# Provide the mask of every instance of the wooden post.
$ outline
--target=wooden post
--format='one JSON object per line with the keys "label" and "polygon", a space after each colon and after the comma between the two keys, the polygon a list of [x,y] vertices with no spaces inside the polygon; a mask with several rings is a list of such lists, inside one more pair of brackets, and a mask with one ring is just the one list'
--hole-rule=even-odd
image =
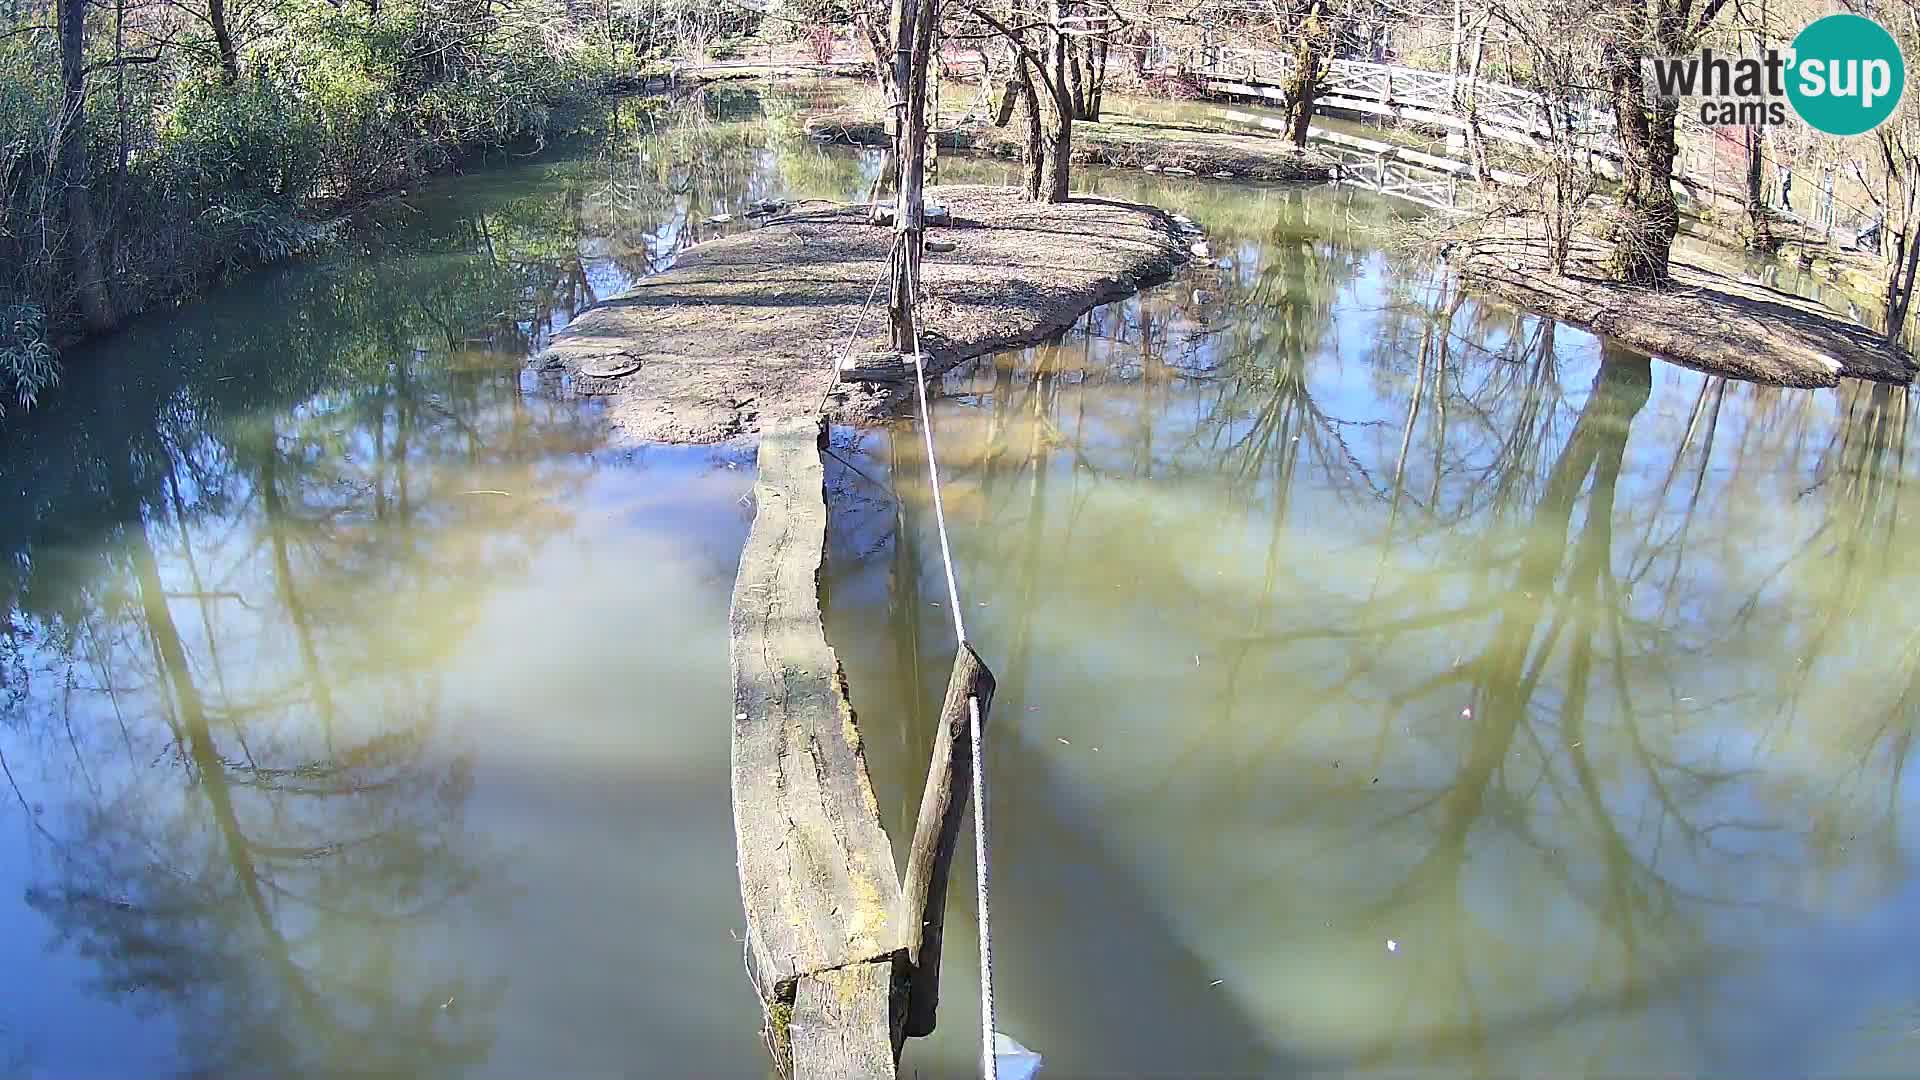
{"label": "wooden post", "polygon": [[944,42],[936,16],[932,32],[928,73],[929,89],[928,117],[926,138],[928,162],[925,175],[925,183],[937,186],[939,182],[939,130],[941,111],[941,93],[943,78],[943,56]]}
{"label": "wooden post", "polygon": [[938,18],[938,0],[901,0],[899,9],[906,13],[900,28],[899,47],[904,51],[896,52],[896,77],[899,84],[902,124],[896,146],[900,169],[894,220],[896,234],[889,305],[890,341],[896,352],[911,353],[916,337],[916,294],[924,233],[925,148],[927,133],[927,73],[933,34]]}
{"label": "wooden post", "polygon": [[910,979],[904,1034],[920,1038],[935,1031],[945,907],[951,864],[972,785],[972,746],[968,698],[978,699],[983,731],[995,687],[995,679],[968,642],[960,643],[936,730],[929,771],[907,864],[900,922],[905,929]]}

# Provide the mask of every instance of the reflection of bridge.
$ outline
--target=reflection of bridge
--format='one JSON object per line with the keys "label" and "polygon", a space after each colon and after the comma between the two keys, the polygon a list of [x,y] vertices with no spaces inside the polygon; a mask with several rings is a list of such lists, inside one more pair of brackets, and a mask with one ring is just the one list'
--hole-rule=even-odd
{"label": "reflection of bridge", "polygon": [[[1436,209],[1458,209],[1476,196],[1472,167],[1468,163],[1413,148],[1315,125],[1309,126],[1309,139],[1314,148],[1339,164],[1340,181]],[[1285,126],[1280,120],[1230,107],[1210,109],[1212,116],[1233,126],[1249,126],[1279,133]],[[1529,182],[1528,176],[1494,168],[1490,173],[1497,184],[1520,185]]]}

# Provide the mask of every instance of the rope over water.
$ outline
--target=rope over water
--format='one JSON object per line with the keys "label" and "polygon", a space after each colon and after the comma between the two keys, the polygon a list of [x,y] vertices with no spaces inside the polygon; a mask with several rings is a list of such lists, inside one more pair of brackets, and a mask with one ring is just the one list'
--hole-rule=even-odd
{"label": "rope over water", "polygon": [[[997,1058],[995,1052],[995,1015],[990,918],[990,880],[981,713],[977,696],[968,696],[969,713],[976,897],[980,959],[981,1065],[983,1080],[997,1080]],[[945,516],[927,394],[924,358],[918,334],[918,312],[912,322],[911,347],[916,386],[916,399],[926,452],[945,581],[954,623],[957,642],[966,643],[967,636]],[[822,414],[842,363],[851,356],[867,314],[891,266],[892,259],[907,236],[900,235],[888,251],[888,267],[877,277],[856,317],[854,327],[816,407],[816,414]],[[914,259],[906,261],[909,301],[917,306],[920,284]]]}
{"label": "rope over water", "polygon": [[[977,696],[968,696],[969,709],[976,890],[980,963],[981,1039],[981,1067],[984,1080],[996,1080],[995,1017],[990,919],[989,857],[981,715]],[[946,586],[958,642],[965,643],[967,638],[945,516],[928,402],[924,361],[916,317],[913,321],[911,339],[916,386],[916,399],[923,435]],[[910,273],[909,296],[917,306],[920,284],[913,259],[905,260]]]}

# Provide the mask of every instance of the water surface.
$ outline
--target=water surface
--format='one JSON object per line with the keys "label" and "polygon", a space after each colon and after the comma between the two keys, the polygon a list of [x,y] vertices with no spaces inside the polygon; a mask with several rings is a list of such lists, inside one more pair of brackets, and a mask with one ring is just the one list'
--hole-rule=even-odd
{"label": "water surface", "polygon": [[[1377,231],[1393,208],[1342,190],[1251,191],[1204,186],[1156,195],[1205,223],[1224,262],[1094,313],[1056,345],[1014,352],[943,381],[934,426],[970,635],[999,676],[989,749],[1000,1028],[1042,1051],[1061,1075],[1909,1075],[1920,1066],[1920,973],[1903,959],[1920,946],[1920,857],[1908,777],[1920,683],[1912,513],[1901,504],[1911,434],[1903,392],[1859,383],[1817,394],[1744,385],[1651,360],[1567,327],[1462,296],[1444,273],[1383,252]],[[917,434],[871,434],[849,459],[901,493],[899,509],[878,497],[839,526],[832,623],[864,719],[896,829],[906,830],[953,639]],[[949,1001],[939,1074],[966,1074],[972,1009]]]}
{"label": "water surface", "polygon": [[5,621],[0,641],[0,958],[0,1075],[760,1075],[766,1061],[741,960],[727,780],[725,613],[750,515],[751,454],[744,448],[657,448],[611,456],[592,406],[536,392],[522,361],[583,306],[615,293],[770,195],[845,197],[864,184],[868,162],[787,137],[791,106],[762,117],[751,96],[728,95],[664,112],[657,103],[623,103],[601,131],[535,160],[504,161],[383,205],[353,225],[339,251],[252,278],[68,358],[68,383],[47,407],[0,429]]}
{"label": "water surface", "polygon": [[[991,754],[1002,1028],[1047,1054],[1051,1075],[1911,1074],[1920,1020],[1909,761],[1915,681],[1905,395],[1878,388],[1793,393],[1713,380],[1457,293],[1441,270],[1386,253],[1393,206],[1364,195],[1089,172],[1088,186],[1193,215],[1225,261],[1096,312],[1057,345],[1007,354],[946,379],[935,421],[972,634],[1000,676]],[[522,375],[522,360],[576,313],[744,219],[753,199],[855,196],[876,161],[800,138],[795,99],[726,94],[668,114],[627,102],[597,135],[396,198],[351,228],[341,250],[236,284],[73,357],[57,402],[0,430],[0,545],[6,552],[0,682],[0,1073],[8,1075],[765,1075],[757,1012],[743,972],[727,791],[725,607],[750,511],[751,453],[739,447],[607,451],[592,404],[552,398]],[[837,434],[828,608],[896,843],[903,843],[953,642],[911,425]],[[919,1076],[972,1070],[971,917],[964,874],[953,906],[942,1031],[907,1051]],[[947,157],[948,179],[1005,180],[1009,166]]]}

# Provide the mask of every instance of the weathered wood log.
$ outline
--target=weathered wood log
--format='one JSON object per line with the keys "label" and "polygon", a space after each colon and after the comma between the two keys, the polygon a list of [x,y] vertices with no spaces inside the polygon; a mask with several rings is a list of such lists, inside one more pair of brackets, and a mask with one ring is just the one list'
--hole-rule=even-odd
{"label": "weathered wood log", "polygon": [[906,945],[909,968],[909,992],[904,1031],[907,1036],[922,1037],[935,1031],[946,897],[952,860],[971,791],[972,771],[972,740],[968,698],[978,698],[983,731],[995,687],[995,679],[968,642],[960,644],[935,734],[930,766],[908,861],[902,899],[902,921],[907,927]]}
{"label": "weathered wood log", "polygon": [[838,370],[838,379],[843,382],[869,382],[904,383],[912,378],[913,369],[909,361],[901,354],[890,349],[863,353],[847,357],[841,363]]}
{"label": "weathered wood log", "polygon": [[897,1073],[895,1056],[899,1041],[894,1029],[891,1007],[895,967],[892,961],[876,961],[802,976],[798,981],[788,1028],[794,1078],[894,1077]]}
{"label": "weathered wood log", "polygon": [[[797,1077],[893,1076],[894,1047],[883,1024],[879,1046],[871,1045],[870,1013],[888,1014],[888,984],[829,973],[897,962],[901,954],[900,891],[841,668],[824,634],[817,593],[826,529],[820,421],[810,416],[788,420],[762,435],[755,517],[741,560],[730,612],[730,654],[734,694],[731,774],[737,857],[751,968],[769,1014],[800,1008],[800,983],[878,994],[876,1001],[843,1001],[831,1012],[820,1006],[808,1014],[813,1043],[859,1047],[834,1060],[885,1062],[869,1071],[805,1071],[797,1047],[793,1057]],[[838,1018],[864,1025],[829,1034],[822,1026]]]}

